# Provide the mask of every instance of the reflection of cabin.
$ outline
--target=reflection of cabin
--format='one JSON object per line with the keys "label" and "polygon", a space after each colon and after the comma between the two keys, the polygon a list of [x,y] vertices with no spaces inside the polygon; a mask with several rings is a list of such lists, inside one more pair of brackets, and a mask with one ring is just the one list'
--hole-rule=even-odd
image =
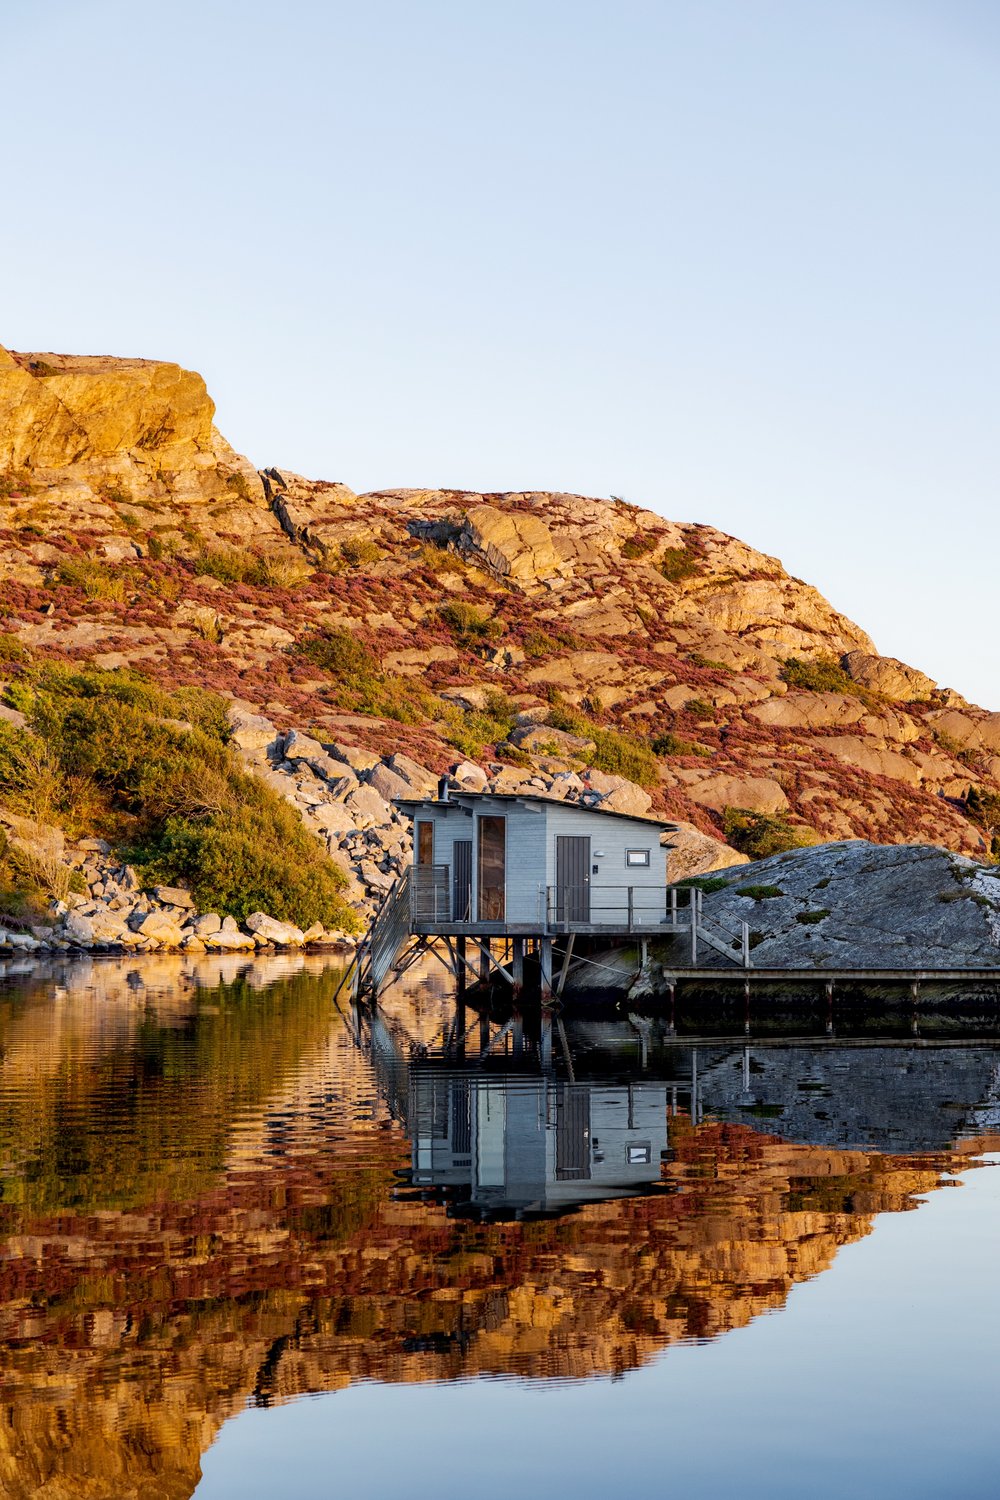
{"label": "reflection of cabin", "polygon": [[547,933],[614,934],[647,933],[667,923],[667,849],[661,836],[677,825],[530,795],[460,792],[443,783],[438,799],[402,800],[398,804],[414,821],[414,862],[409,890],[412,933],[540,936]]}
{"label": "reflection of cabin", "polygon": [[647,1082],[625,1084],[566,1083],[550,1077],[494,1077],[428,1071],[411,1074],[408,1129],[412,1137],[413,1184],[450,1188],[459,1209],[497,1218],[565,1211],[583,1203],[633,1195],[661,1182],[661,1161],[667,1149],[668,1084]]}

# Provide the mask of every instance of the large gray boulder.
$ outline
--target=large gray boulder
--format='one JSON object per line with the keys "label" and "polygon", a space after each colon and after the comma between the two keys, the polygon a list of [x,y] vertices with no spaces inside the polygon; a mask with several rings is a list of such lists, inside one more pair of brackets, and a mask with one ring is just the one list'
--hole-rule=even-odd
{"label": "large gray boulder", "polygon": [[[848,841],[795,850],[719,874],[725,884],[703,894],[703,913],[712,925],[736,936],[747,921],[752,933],[752,965],[757,968],[828,969],[849,968],[1000,969],[1000,867],[983,866],[939,847],[920,845],[879,846],[862,841]],[[676,956],[665,950],[665,960],[671,968],[688,963],[685,939],[673,941]],[[727,966],[723,957],[706,947],[699,954],[700,965]]]}

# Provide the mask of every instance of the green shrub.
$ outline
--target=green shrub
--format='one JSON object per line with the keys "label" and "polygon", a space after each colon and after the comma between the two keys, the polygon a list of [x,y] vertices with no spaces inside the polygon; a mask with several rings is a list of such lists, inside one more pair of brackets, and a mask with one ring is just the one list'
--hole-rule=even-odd
{"label": "green shrub", "polygon": [[444,739],[468,757],[478,758],[486,746],[497,746],[506,741],[514,728],[517,709],[506,695],[498,691],[490,691],[486,696],[482,709],[462,709],[449,705],[438,720],[444,727]]}
{"label": "green shrub", "polygon": [[986,791],[974,785],[969,788],[964,805],[964,810],[968,817],[982,828],[989,830],[1000,827],[1000,795]]}
{"label": "green shrub", "polygon": [[300,654],[331,675],[337,687],[336,702],[342,709],[405,723],[417,723],[433,715],[435,704],[433,698],[418,682],[382,671],[378,659],[370,649],[350,631],[341,627],[329,627],[316,633],[289,649],[291,654]]}
{"label": "green shrub", "polygon": [[816,909],[816,910],[801,912],[796,914],[796,921],[804,925],[812,925],[820,922],[830,915],[830,909]]}
{"label": "green shrub", "polygon": [[655,550],[658,543],[656,536],[646,533],[637,532],[624,543],[621,549],[621,557],[631,560],[643,557]]}
{"label": "green shrub", "polygon": [[701,564],[696,553],[686,546],[666,548],[657,564],[660,573],[670,582],[678,582],[698,574],[701,570]]}
{"label": "green shrub", "polygon": [[792,658],[785,659],[781,675],[788,686],[817,692],[836,692],[864,697],[864,691],[850,677],[835,656],[823,655],[807,660]]}
{"label": "green shrub", "polygon": [[219,547],[206,550],[194,559],[194,571],[197,576],[210,576],[223,583],[261,587],[290,588],[304,581],[312,571],[304,559],[286,554],[268,557],[243,548],[231,547]]}
{"label": "green shrub", "polygon": [[0,475],[0,500],[15,498],[26,498],[31,496],[36,490],[24,472],[8,471]]}
{"label": "green shrub", "polygon": [[448,626],[458,643],[468,646],[500,638],[504,632],[503,624],[476,606],[463,601],[455,600],[440,606],[439,616],[443,623]]}
{"label": "green shrub", "polygon": [[713,719],[715,712],[711,704],[704,700],[696,697],[687,701],[683,709],[695,718],[701,720]]}
{"label": "green shrub", "polygon": [[342,627],[328,627],[303,640],[295,650],[343,683],[376,676],[380,670],[380,664],[373,651],[350,630]]}
{"label": "green shrub", "polygon": [[791,825],[784,814],[770,815],[741,808],[727,807],[723,815],[723,832],[729,844],[752,859],[762,859],[783,852],[809,846],[817,841],[811,829]]}
{"label": "green shrub", "polygon": [[707,894],[720,890],[728,888],[731,882],[727,877],[713,876],[698,876],[685,878],[675,883],[678,888],[695,888]]}
{"label": "green shrub", "polygon": [[123,602],[127,589],[134,586],[135,577],[129,570],[87,558],[65,558],[56,569],[56,580],[61,584],[82,589],[88,599],[115,602]]}
{"label": "green shrub", "polygon": [[347,564],[353,567],[369,566],[379,561],[383,555],[379,547],[370,539],[361,537],[345,539],[339,546],[340,555]]}
{"label": "green shrub", "polygon": [[346,881],[281,797],[262,782],[248,775],[225,742],[228,731],[224,704],[210,693],[194,688],[165,692],[135,673],[51,668],[37,674],[31,731],[14,747],[4,735],[0,760],[0,783],[14,775],[24,784],[24,764],[39,766],[38,776],[55,770],[55,807],[69,816],[82,788],[92,787],[106,818],[104,828],[126,846],[128,857],[154,880],[189,885],[199,907],[243,918],[258,908],[303,926],[316,922],[353,929],[357,920],[340,896]]}
{"label": "green shrub", "polygon": [[738,887],[736,893],[741,896],[757,902],[781,897],[785,894],[779,887],[765,884],[752,884]]}
{"label": "green shrub", "polygon": [[620,775],[643,786],[655,786],[659,784],[659,768],[655,757],[647,744],[636,737],[618,731],[593,728],[587,731],[595,743],[595,750],[591,758],[591,765],[608,774]]}
{"label": "green shrub", "polygon": [[550,711],[548,722],[550,727],[591,740],[596,745],[589,762],[593,767],[608,774],[622,776],[643,786],[655,786],[659,784],[659,769],[655,756],[648,743],[633,735],[595,725],[582,713],[557,700]]}
{"label": "green shrub", "polygon": [[651,743],[651,747],[654,754],[667,757],[678,756],[709,756],[713,753],[710,748],[685,739],[671,732],[667,731],[656,736]]}

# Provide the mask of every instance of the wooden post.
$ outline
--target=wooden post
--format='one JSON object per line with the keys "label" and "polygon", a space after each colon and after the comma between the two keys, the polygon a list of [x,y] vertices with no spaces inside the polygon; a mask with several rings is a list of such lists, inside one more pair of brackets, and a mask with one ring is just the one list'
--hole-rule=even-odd
{"label": "wooden post", "polygon": [[464,936],[458,936],[455,941],[455,945],[457,969],[457,992],[463,1003],[467,984],[466,957],[466,940]]}
{"label": "wooden post", "polygon": [[634,887],[628,886],[628,930],[630,934],[632,930],[634,922]]}
{"label": "wooden post", "polygon": [[553,964],[552,941],[551,937],[545,936],[540,939],[541,1000],[543,1006],[550,1005],[553,997]]}
{"label": "wooden post", "polygon": [[487,984],[489,980],[491,964],[490,963],[491,941],[489,937],[485,936],[482,940],[482,945],[480,949],[479,964],[479,978],[481,983]]}
{"label": "wooden post", "polygon": [[741,925],[741,937],[742,959],[744,968],[750,968],[750,948],[749,935],[750,931],[748,922],[743,921]]}
{"label": "wooden post", "polygon": [[699,893],[695,887],[690,887],[690,896],[691,938],[691,967],[697,967],[698,950],[697,945],[698,910],[697,898]]}
{"label": "wooden post", "polygon": [[514,937],[512,941],[512,954],[513,998],[516,1005],[523,989],[524,969],[524,938]]}
{"label": "wooden post", "polygon": [[676,887],[671,887],[670,892],[670,920],[672,928],[677,926],[678,912],[677,891]]}

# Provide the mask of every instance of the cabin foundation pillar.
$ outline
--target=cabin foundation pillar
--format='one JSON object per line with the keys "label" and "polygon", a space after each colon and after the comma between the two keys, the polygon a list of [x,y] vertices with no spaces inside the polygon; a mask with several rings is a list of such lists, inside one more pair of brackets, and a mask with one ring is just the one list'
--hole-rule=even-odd
{"label": "cabin foundation pillar", "polygon": [[466,963],[466,940],[464,936],[459,936],[455,939],[457,993],[463,1004],[467,984]]}
{"label": "cabin foundation pillar", "polygon": [[540,939],[539,946],[541,994],[541,1002],[543,1007],[551,1005],[553,994],[553,947],[551,937],[544,936]]}
{"label": "cabin foundation pillar", "polygon": [[513,996],[515,1005],[519,999],[523,990],[524,974],[524,956],[525,942],[523,938],[516,937],[512,938],[512,962]]}
{"label": "cabin foundation pillar", "polygon": [[484,937],[480,948],[479,967],[479,979],[482,984],[488,984],[490,976],[491,960],[490,955],[491,945],[489,937]]}

